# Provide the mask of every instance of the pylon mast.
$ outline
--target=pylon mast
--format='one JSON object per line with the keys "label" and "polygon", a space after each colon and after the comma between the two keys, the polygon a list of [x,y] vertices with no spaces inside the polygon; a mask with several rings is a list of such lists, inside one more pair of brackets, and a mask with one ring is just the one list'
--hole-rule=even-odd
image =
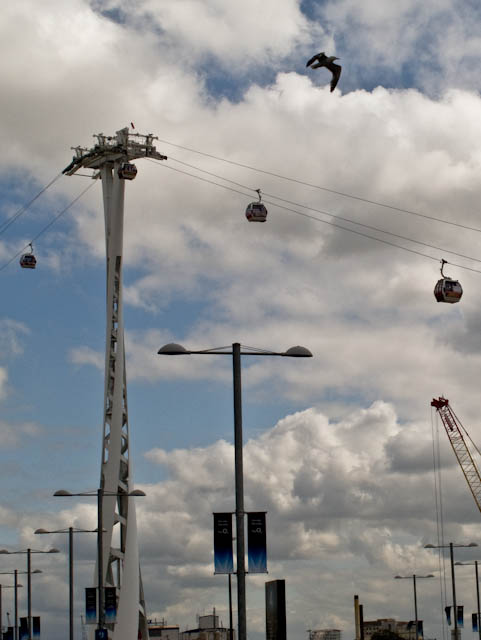
{"label": "pylon mast", "polygon": [[479,471],[467,446],[462,431],[463,427],[451,408],[449,402],[446,398],[441,397],[432,400],[431,405],[435,407],[440,416],[458,462],[462,470],[470,490],[479,509],[481,512],[481,477]]}
{"label": "pylon mast", "polygon": [[125,177],[130,175],[130,180],[137,171],[130,162],[135,159],[145,157],[160,160],[167,159],[153,147],[154,136],[134,134],[126,127],[110,137],[100,134],[96,135],[97,143],[90,149],[75,147],[75,155],[70,165],[64,169],[63,174],[74,175],[80,168],[93,170],[92,178],[101,178],[105,221],[107,272],[107,305],[103,429],[100,486],[106,493],[120,494],[116,496],[104,495],[102,504],[104,533],[103,538],[102,565],[103,585],[117,588],[117,621],[105,625],[112,640],[135,640],[139,637],[145,640],[149,637],[139,562],[135,504],[135,498],[130,498],[126,495],[133,489],[133,479],[131,473],[124,340],[122,270]]}

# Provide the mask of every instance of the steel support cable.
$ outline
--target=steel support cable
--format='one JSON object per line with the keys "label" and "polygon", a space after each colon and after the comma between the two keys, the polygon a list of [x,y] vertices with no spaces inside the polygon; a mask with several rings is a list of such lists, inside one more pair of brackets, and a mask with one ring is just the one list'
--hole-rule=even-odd
{"label": "steel support cable", "polygon": [[46,185],[27,203],[20,208],[16,213],[1,224],[0,225],[0,235],[6,231],[19,217],[21,217],[39,197],[63,175],[60,173]]}
{"label": "steel support cable", "polygon": [[[336,214],[321,210],[311,206],[288,200],[267,192],[262,192],[263,195],[272,198],[288,204],[296,206],[312,211],[371,230],[386,234],[387,235],[433,249],[441,251],[444,253],[449,253],[458,257],[481,263],[481,259],[479,259],[434,245],[407,237],[396,233],[384,230],[374,226],[352,220]],[[256,190],[246,185],[236,182],[182,161],[169,157],[169,159],[188,167],[212,176],[216,178],[243,188],[251,190],[255,192]]]}
{"label": "steel support cable", "polygon": [[[439,258],[418,251],[375,236],[370,235],[332,222],[327,221],[307,213],[301,212],[273,201],[264,200],[266,203],[309,219],[361,236],[411,253],[434,261],[439,262]],[[190,173],[170,166],[165,163],[161,163],[151,160],[151,162],[168,169],[225,189],[244,196],[249,197],[250,195],[236,189]],[[481,270],[451,262],[449,262],[450,265],[473,272],[481,274]],[[379,232],[389,235],[394,235],[389,232],[379,230]],[[480,261],[477,259],[465,256],[466,258],[475,261]],[[440,250],[436,246],[426,245],[434,249]],[[326,213],[329,217],[334,217],[331,213]],[[408,240],[414,243],[419,242],[414,240]],[[441,249],[443,251],[453,253],[448,250]],[[248,186],[244,188],[250,189]]]}
{"label": "steel support cable", "polygon": [[62,216],[90,189],[94,186],[95,182],[92,182],[72,201],[63,209],[38,233],[32,238],[31,242],[26,245],[20,250],[9,260],[0,267],[0,272],[4,270],[8,266],[30,246],[34,242],[50,228]]}
{"label": "steel support cable", "polygon": [[481,233],[481,229],[427,215],[419,212],[372,200],[359,196],[336,190],[279,174],[227,159],[218,156],[180,145],[165,140],[159,139],[159,142],[223,162],[251,170],[260,173],[271,176],[305,186],[328,192],[333,194],[396,211],[435,221],[440,223],[454,226],[460,228]]}

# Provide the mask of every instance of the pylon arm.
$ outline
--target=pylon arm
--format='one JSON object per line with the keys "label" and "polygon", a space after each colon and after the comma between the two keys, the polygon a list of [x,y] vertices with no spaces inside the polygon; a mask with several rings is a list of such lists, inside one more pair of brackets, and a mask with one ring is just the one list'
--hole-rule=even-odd
{"label": "pylon arm", "polygon": [[153,140],[159,139],[151,134],[134,134],[130,132],[128,127],[117,131],[115,136],[106,136],[102,133],[96,134],[97,142],[92,149],[87,149],[80,147],[74,147],[75,155],[70,163],[61,173],[71,176],[76,173],[80,168],[93,169],[98,169],[106,163],[121,160],[128,162],[135,159],[145,157],[160,160],[167,160],[168,157],[158,152],[153,144]]}

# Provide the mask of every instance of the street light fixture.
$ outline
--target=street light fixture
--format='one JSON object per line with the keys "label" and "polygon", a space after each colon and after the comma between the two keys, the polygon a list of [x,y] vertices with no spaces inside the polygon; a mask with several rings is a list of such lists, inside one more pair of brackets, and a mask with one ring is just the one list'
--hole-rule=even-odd
{"label": "street light fixture", "polygon": [[438,549],[449,548],[450,552],[451,571],[452,585],[452,591],[454,616],[454,640],[460,640],[458,632],[457,607],[456,599],[455,578],[454,563],[454,559],[453,548],[463,548],[478,547],[477,543],[472,542],[467,544],[455,544],[451,542],[446,545],[438,545],[428,544],[424,545],[424,548],[429,549]]}
{"label": "street light fixture", "polygon": [[70,640],[74,640],[74,609],[73,586],[73,533],[88,532],[97,532],[97,529],[88,530],[70,527],[68,529],[52,530],[39,529],[35,530],[34,534],[46,534],[69,533],[69,636]]}
{"label": "street light fixture", "polygon": [[[15,571],[0,572],[0,575],[14,575],[14,626],[14,636],[15,640],[18,640],[18,587],[23,585],[18,585],[18,574],[27,574],[27,571],[23,571],[13,570]],[[42,573],[42,570],[34,570],[32,574]]]}
{"label": "street light fixture", "polygon": [[97,497],[97,503],[98,525],[96,530],[98,534],[97,538],[98,548],[98,605],[99,609],[98,618],[98,630],[103,629],[105,624],[104,619],[104,590],[103,533],[103,496],[118,497],[144,497],[146,493],[138,489],[128,492],[119,492],[107,491],[100,487],[99,489],[92,491],[73,493],[64,489],[57,490],[53,495],[56,497]]}
{"label": "street light fixture", "polygon": [[[46,550],[34,550],[29,548],[25,550],[11,551],[4,549],[0,549],[0,554],[14,555],[19,554],[27,554],[27,599],[28,615],[27,619],[28,623],[28,640],[32,640],[32,622],[31,599],[31,554],[44,554],[59,553],[59,549],[53,548]],[[39,569],[36,573],[40,572]]]}
{"label": "street light fixture", "polygon": [[294,346],[283,352],[277,352],[247,347],[241,348],[240,343],[233,343],[231,347],[224,347],[200,350],[189,350],[181,345],[174,343],[169,343],[160,348],[157,353],[161,355],[232,355],[233,369],[234,436],[235,462],[235,491],[236,513],[236,539],[237,581],[238,627],[238,640],[246,640],[247,636],[246,619],[245,557],[244,520],[243,460],[242,455],[243,440],[242,435],[242,406],[241,383],[241,355],[252,356],[312,357],[312,353],[307,348],[300,346]]}
{"label": "street light fixture", "polygon": [[458,566],[463,566],[474,565],[475,567],[476,590],[477,602],[477,620],[478,632],[479,640],[481,640],[481,631],[480,608],[480,600],[479,585],[478,566],[478,562],[477,560],[473,562],[456,562],[455,565]]}
{"label": "street light fixture", "polygon": [[418,625],[418,615],[417,602],[416,579],[423,579],[432,578],[436,577],[432,574],[424,575],[420,575],[412,574],[412,576],[403,576],[397,575],[393,577],[396,579],[412,579],[413,583],[414,601],[415,623],[415,636],[416,640],[420,639],[419,638]]}

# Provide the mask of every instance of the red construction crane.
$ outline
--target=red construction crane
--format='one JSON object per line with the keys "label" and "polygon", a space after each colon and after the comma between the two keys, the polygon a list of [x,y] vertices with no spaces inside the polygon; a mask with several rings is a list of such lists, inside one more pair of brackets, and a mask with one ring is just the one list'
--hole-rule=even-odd
{"label": "red construction crane", "polygon": [[449,405],[449,400],[442,397],[437,399],[433,399],[430,405],[435,407],[440,416],[444,426],[454,452],[468,484],[479,510],[481,511],[481,477],[477,467],[467,446],[462,432],[463,430],[476,450],[478,454],[480,453],[476,446],[472,441],[467,432]]}

